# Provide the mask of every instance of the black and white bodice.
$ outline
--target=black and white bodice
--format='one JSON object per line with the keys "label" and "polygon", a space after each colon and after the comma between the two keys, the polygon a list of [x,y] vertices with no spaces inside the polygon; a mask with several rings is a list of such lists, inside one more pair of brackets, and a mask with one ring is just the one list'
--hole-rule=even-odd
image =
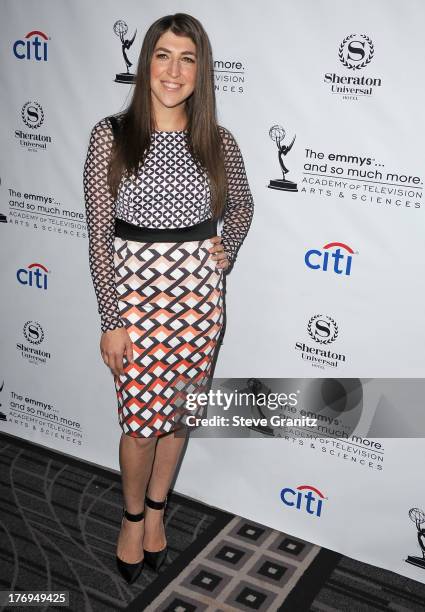
{"label": "black and white bodice", "polygon": [[[118,302],[114,280],[114,245],[116,217],[140,226],[158,228],[179,228],[197,224],[212,217],[210,193],[206,172],[198,169],[186,145],[186,131],[153,131],[151,147],[135,178],[122,177],[116,200],[110,193],[107,182],[107,172],[113,141],[113,131],[109,118],[105,117],[96,123],[91,131],[83,175],[85,207],[89,244],[89,256],[90,270],[97,299],[102,331],[108,330],[123,326],[119,313]],[[243,158],[238,145],[230,131],[219,125],[223,145],[228,192],[221,231],[222,243],[230,261],[233,262],[250,226],[253,214],[253,200],[246,174]]]}
{"label": "black and white bodice", "polygon": [[116,216],[132,223],[142,226],[160,228],[179,228],[193,225],[212,217],[209,187],[206,172],[199,172],[192,157],[186,148],[186,131],[165,132],[156,130],[152,135],[152,145],[143,165],[141,165],[136,179],[123,178],[120,184],[116,205]]}

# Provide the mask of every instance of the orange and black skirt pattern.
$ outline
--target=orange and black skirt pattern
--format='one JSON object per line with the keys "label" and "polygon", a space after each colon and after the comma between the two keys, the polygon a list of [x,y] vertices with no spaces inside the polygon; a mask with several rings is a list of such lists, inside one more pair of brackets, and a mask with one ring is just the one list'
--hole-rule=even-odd
{"label": "orange and black skirt pattern", "polygon": [[114,251],[115,282],[118,294],[120,316],[133,343],[133,363],[128,363],[124,356],[124,373],[114,378],[118,404],[118,420],[123,432],[133,437],[157,437],[179,429],[184,423],[185,415],[195,413],[185,407],[186,393],[198,393],[208,388],[214,358],[223,323],[223,275],[208,250],[213,245],[209,238],[182,242],[142,242],[114,236]]}

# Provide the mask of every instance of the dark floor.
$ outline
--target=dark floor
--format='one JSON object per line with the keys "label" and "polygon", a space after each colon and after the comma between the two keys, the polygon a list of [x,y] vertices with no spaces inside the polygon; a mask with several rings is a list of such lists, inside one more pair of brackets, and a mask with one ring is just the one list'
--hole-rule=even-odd
{"label": "dark floor", "polygon": [[[165,516],[170,555],[159,575],[146,568],[136,583],[130,586],[121,579],[115,568],[115,545],[121,521],[122,495],[119,475],[5,434],[0,434],[0,529],[1,537],[0,558],[0,590],[69,591],[69,610],[81,612],[136,611],[144,610],[178,612],[253,610],[284,610],[290,612],[401,610],[425,611],[425,585],[354,560],[277,531],[172,493]],[[51,604],[31,608],[44,611],[63,608]],[[4,607],[0,610],[28,610],[29,607]]]}

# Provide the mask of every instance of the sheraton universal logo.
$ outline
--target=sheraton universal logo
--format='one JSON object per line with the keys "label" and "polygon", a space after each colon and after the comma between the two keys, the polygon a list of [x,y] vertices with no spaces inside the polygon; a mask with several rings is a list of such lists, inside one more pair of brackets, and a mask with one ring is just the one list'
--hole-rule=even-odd
{"label": "sheraton universal logo", "polygon": [[52,137],[48,134],[42,128],[45,118],[43,107],[38,101],[32,100],[28,100],[22,105],[20,114],[22,123],[26,128],[17,128],[14,132],[15,138],[21,148],[31,152],[45,151],[52,143]]}
{"label": "sheraton universal logo", "polygon": [[329,87],[330,93],[341,95],[344,100],[357,100],[362,97],[367,96],[371,96],[376,88],[382,86],[382,79],[379,77],[366,75],[362,73],[363,69],[367,69],[374,58],[375,52],[375,48],[372,40],[367,34],[352,34],[347,35],[340,43],[338,49],[338,58],[345,70],[344,73],[331,71],[324,74],[324,81]]}
{"label": "sheraton universal logo", "polygon": [[23,325],[23,335],[26,341],[27,342],[17,342],[16,347],[17,351],[21,354],[22,358],[35,365],[46,364],[51,357],[51,353],[39,346],[45,341],[45,332],[41,324],[38,321],[30,320]]}
{"label": "sheraton universal logo", "polygon": [[309,320],[307,324],[307,331],[310,337],[316,344],[316,345],[302,341],[295,341],[295,349],[298,353],[303,361],[309,362],[311,366],[321,369],[333,368],[336,369],[342,363],[346,363],[346,355],[341,353],[327,346],[336,341],[339,335],[339,328],[335,319],[329,315],[325,314],[315,314]]}

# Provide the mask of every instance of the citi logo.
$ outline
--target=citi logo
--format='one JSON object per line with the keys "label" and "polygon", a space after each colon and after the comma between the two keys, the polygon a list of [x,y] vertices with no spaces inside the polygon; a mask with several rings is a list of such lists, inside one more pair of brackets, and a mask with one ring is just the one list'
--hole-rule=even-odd
{"label": "citi logo", "polygon": [[17,59],[21,59],[41,61],[47,61],[48,57],[48,42],[49,38],[45,33],[35,30],[26,34],[23,40],[16,40],[13,45],[13,51],[14,55]]}
{"label": "citi logo", "polygon": [[314,249],[308,250],[305,255],[305,263],[309,269],[326,271],[330,270],[337,274],[350,275],[351,273],[353,249],[344,243],[338,242],[332,242],[323,246],[322,250]]}
{"label": "citi logo", "polygon": [[46,267],[39,263],[33,263],[24,268],[19,269],[16,274],[17,279],[20,284],[25,285],[39,289],[47,290],[48,286],[48,277],[49,271]]}
{"label": "citi logo", "polygon": [[310,485],[300,485],[295,490],[289,487],[283,488],[280,493],[281,501],[287,506],[295,508],[298,510],[307,512],[308,514],[320,517],[321,515],[323,504],[323,500],[327,499],[318,489]]}

